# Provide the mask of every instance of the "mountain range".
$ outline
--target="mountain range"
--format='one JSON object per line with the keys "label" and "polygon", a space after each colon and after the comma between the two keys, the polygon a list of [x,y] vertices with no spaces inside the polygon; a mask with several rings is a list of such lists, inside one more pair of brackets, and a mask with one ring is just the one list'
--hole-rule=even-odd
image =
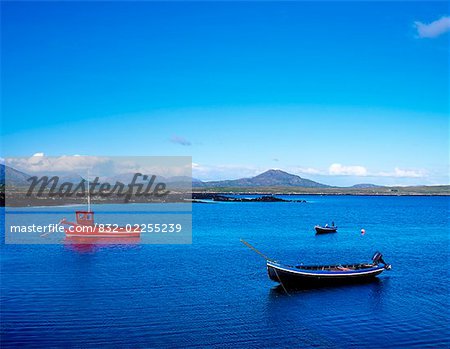
{"label": "mountain range", "polygon": [[[236,192],[295,193],[330,195],[450,195],[450,185],[442,185],[428,186],[424,185],[404,187],[400,186],[389,187],[366,183],[358,184],[348,187],[338,187],[324,184],[276,169],[271,169],[253,177],[230,180],[212,181],[203,181],[193,178],[180,176],[167,178],[158,176],[156,181],[165,183],[174,190],[190,190],[190,183],[192,183],[192,192]],[[30,184],[28,180],[30,175],[0,163],[0,187],[4,186],[6,177],[8,186],[13,192],[18,189],[28,188]],[[79,183],[81,179],[79,175],[73,172],[58,173],[52,172],[38,175],[59,176],[61,182]],[[112,183],[119,181],[125,184],[130,183],[134,173],[125,173],[117,175],[113,175],[109,178],[104,178],[101,183],[107,182]],[[0,188],[0,199],[3,194],[4,189]]]}
{"label": "mountain range", "polygon": [[[317,182],[277,169],[271,169],[253,177],[230,180],[210,181],[202,181],[198,179],[192,178],[192,188],[226,188],[279,187],[320,188],[333,188],[331,186]],[[29,185],[28,179],[29,175],[4,164],[0,164],[0,183],[4,184],[7,177],[9,185],[20,187]],[[81,178],[77,175],[64,173],[59,174],[62,181],[75,182],[79,182]],[[121,174],[107,179],[113,182],[117,180],[121,181],[125,183],[130,181],[132,174]],[[169,178],[157,177],[167,183],[180,182],[186,182],[190,179],[186,177],[173,177]],[[372,184],[357,184],[352,188],[373,188],[378,186]],[[49,172],[48,176],[53,176],[58,174]]]}

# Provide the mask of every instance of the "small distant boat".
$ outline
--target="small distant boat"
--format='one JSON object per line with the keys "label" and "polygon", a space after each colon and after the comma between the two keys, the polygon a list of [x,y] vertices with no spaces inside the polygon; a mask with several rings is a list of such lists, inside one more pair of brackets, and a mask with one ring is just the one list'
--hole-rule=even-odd
{"label": "small distant boat", "polygon": [[311,285],[340,283],[359,282],[370,280],[380,274],[385,270],[391,269],[391,266],[384,261],[381,253],[376,252],[373,257],[371,263],[367,263],[327,265],[315,265],[307,266],[303,265],[293,266],[283,264],[270,260],[266,260],[268,275],[270,279],[285,286],[307,286]]}
{"label": "small distant boat", "polygon": [[337,226],[326,226],[324,227],[317,225],[314,227],[316,231],[316,235],[317,234],[334,233],[337,232]]}

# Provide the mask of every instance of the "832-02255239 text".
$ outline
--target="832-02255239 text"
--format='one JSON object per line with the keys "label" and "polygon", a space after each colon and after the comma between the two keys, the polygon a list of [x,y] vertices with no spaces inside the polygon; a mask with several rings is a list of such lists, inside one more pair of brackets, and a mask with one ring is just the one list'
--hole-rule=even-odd
{"label": "832-02255239 text", "polygon": [[[125,230],[128,232],[155,233],[179,233],[183,231],[182,223],[160,223],[128,224],[121,226],[117,224],[106,224],[96,223],[93,225],[82,225],[70,226],[66,228],[71,232],[91,232],[95,231],[109,233],[117,232],[120,230]],[[40,225],[35,224],[27,225],[14,225],[10,226],[10,233],[49,233],[64,232],[65,230],[63,225],[54,223],[56,224]]]}

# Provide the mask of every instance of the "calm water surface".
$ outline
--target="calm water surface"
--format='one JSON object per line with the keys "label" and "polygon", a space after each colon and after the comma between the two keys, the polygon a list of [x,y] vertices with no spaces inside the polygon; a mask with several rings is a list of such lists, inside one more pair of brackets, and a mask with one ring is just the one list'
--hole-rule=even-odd
{"label": "calm water surface", "polygon": [[[23,346],[45,347],[68,346],[84,348],[98,346],[131,347],[216,347],[375,348],[399,347],[436,348],[449,346],[448,256],[449,252],[449,197],[332,197],[306,196],[307,203],[230,203],[198,204],[193,206],[193,245],[100,246],[81,249],[60,245],[1,245],[1,339],[3,348]],[[368,261],[377,249],[394,268],[382,274],[377,281],[369,284],[285,292],[267,278],[264,260],[239,242],[242,237],[271,257],[290,263],[338,263]],[[339,233],[331,235],[314,236],[313,225],[326,223],[333,219],[339,227]],[[361,227],[367,231],[363,237],[360,233]]]}

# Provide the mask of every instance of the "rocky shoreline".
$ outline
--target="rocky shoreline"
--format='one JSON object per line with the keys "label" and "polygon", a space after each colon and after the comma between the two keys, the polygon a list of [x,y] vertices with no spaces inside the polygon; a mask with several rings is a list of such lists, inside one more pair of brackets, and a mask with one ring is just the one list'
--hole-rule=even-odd
{"label": "rocky shoreline", "polygon": [[193,193],[192,198],[193,202],[205,202],[200,200],[209,200],[217,202],[289,202],[306,203],[306,200],[287,200],[271,195],[264,195],[254,198],[243,197],[229,196],[219,194],[205,193]]}

